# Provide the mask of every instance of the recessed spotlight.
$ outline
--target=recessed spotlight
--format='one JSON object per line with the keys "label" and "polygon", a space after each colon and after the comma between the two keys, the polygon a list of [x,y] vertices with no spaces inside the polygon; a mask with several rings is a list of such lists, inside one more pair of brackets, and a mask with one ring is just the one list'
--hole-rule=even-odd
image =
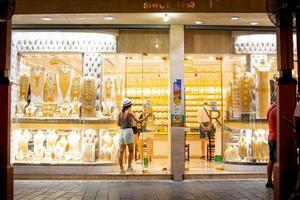
{"label": "recessed spotlight", "polygon": [[187,60],[192,60],[192,56],[186,56]]}
{"label": "recessed spotlight", "polygon": [[211,60],[215,60],[215,57],[213,56],[209,56],[208,59]]}
{"label": "recessed spotlight", "polygon": [[103,18],[106,20],[113,20],[115,18],[111,16],[107,16]]}
{"label": "recessed spotlight", "polygon": [[233,21],[238,20],[241,18],[238,16],[232,16],[230,19]]}
{"label": "recessed spotlight", "polygon": [[155,44],[155,48],[159,48],[159,44]]}
{"label": "recessed spotlight", "polygon": [[199,25],[204,23],[202,22],[204,21],[195,21],[195,24]]}
{"label": "recessed spotlight", "polygon": [[171,18],[168,14],[164,14],[163,18],[165,22],[169,21]]}
{"label": "recessed spotlight", "polygon": [[251,22],[250,25],[254,25],[252,26],[258,25],[258,22]]}
{"label": "recessed spotlight", "polygon": [[48,16],[43,16],[45,17],[40,18],[45,21],[49,21],[53,20],[53,18]]}

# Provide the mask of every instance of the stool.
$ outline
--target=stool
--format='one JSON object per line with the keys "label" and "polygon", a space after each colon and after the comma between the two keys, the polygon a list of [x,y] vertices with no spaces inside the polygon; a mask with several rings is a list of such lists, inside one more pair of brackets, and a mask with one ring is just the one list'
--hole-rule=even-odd
{"label": "stool", "polygon": [[185,161],[189,161],[190,159],[190,144],[185,144]]}
{"label": "stool", "polygon": [[213,144],[207,144],[207,161],[212,161],[210,160],[214,159],[215,145]]}
{"label": "stool", "polygon": [[185,150],[184,148],[185,156],[185,161],[189,161],[190,159],[190,144],[186,144],[186,130],[185,133],[185,138],[184,136],[185,142]]}
{"label": "stool", "polygon": [[212,135],[208,135],[208,140],[209,138],[208,142],[207,147],[207,161],[212,161],[210,160],[214,159],[215,151],[215,136],[214,134]]}

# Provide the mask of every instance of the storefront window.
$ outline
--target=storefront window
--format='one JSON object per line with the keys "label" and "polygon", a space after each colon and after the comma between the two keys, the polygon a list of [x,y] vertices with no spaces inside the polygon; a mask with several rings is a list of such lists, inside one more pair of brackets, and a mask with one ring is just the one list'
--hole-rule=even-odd
{"label": "storefront window", "polygon": [[[124,97],[131,98],[133,105],[132,109],[138,118],[142,118],[145,111],[153,113],[144,124],[134,124],[135,132],[134,173],[168,173],[168,86],[168,65],[167,56],[163,55],[133,54],[121,54],[115,53],[115,43],[114,36],[100,34],[86,41],[81,37],[75,38],[76,33],[67,35],[63,33],[32,33],[29,38],[27,33],[14,33],[14,37],[13,66],[14,70],[12,100],[12,161],[15,165],[22,164],[30,165],[49,164],[55,165],[82,164],[105,166],[104,170],[99,169],[100,173],[119,173],[118,161],[119,149],[119,137],[120,129],[117,125],[117,119],[122,107],[122,101]],[[128,159],[128,153],[125,153],[124,160]]]}

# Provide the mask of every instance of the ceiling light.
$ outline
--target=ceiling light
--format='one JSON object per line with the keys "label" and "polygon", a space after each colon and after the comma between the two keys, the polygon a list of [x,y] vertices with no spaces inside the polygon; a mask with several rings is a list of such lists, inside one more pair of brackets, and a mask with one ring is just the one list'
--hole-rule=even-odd
{"label": "ceiling light", "polygon": [[48,16],[43,16],[45,17],[40,18],[45,21],[49,21],[53,20],[53,18]]}
{"label": "ceiling light", "polygon": [[168,14],[164,14],[163,18],[165,22],[169,21],[171,18]]}
{"label": "ceiling light", "polygon": [[155,48],[159,48],[159,44],[155,44]]}
{"label": "ceiling light", "polygon": [[106,20],[113,20],[115,18],[111,16],[107,16],[103,18]]}
{"label": "ceiling light", "polygon": [[192,56],[187,56],[185,57],[189,60],[192,60]]}
{"label": "ceiling light", "polygon": [[257,25],[258,25],[258,22],[251,22],[250,25],[254,25],[252,26]]}
{"label": "ceiling light", "polygon": [[195,21],[195,24],[199,25],[204,23],[201,21]]}
{"label": "ceiling light", "polygon": [[208,59],[210,60],[214,60],[216,58],[213,56],[209,56]]}
{"label": "ceiling light", "polygon": [[238,16],[232,16],[230,19],[233,21],[238,20],[241,18]]}

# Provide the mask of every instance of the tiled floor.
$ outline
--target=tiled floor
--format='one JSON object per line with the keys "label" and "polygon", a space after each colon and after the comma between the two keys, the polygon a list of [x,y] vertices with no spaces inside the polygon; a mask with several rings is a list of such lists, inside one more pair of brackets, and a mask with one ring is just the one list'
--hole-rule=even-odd
{"label": "tiled floor", "polygon": [[245,199],[258,200],[271,200],[273,195],[273,190],[264,188],[265,180],[202,180],[200,181],[186,181],[182,182],[164,181],[15,181],[14,195],[16,200],[20,199],[25,200],[57,199],[64,200],[68,199],[77,200],[81,199],[92,200],[105,200],[103,199],[112,200],[145,200],[161,200],[166,199],[183,200],[187,199],[192,200],[215,200],[219,199],[224,200],[241,200]]}
{"label": "tiled floor", "polygon": [[[94,174],[119,174],[119,167],[116,163],[115,165],[107,166],[90,165],[86,166],[85,165],[79,166],[50,166],[33,166],[15,166],[15,174],[32,174],[36,173],[41,174]],[[233,165],[222,170],[218,170],[214,162],[208,162],[204,160],[196,159],[192,159],[188,162],[186,162],[186,174],[224,174],[258,172],[262,173],[266,173],[266,166],[251,166],[244,170],[239,169],[243,166],[237,165],[235,166]],[[167,159],[154,159],[149,166],[147,174],[169,174],[169,167]],[[134,162],[133,164],[134,171],[131,174],[143,174],[142,161]],[[259,171],[256,170],[259,167]],[[123,166],[126,167],[126,165]]]}

